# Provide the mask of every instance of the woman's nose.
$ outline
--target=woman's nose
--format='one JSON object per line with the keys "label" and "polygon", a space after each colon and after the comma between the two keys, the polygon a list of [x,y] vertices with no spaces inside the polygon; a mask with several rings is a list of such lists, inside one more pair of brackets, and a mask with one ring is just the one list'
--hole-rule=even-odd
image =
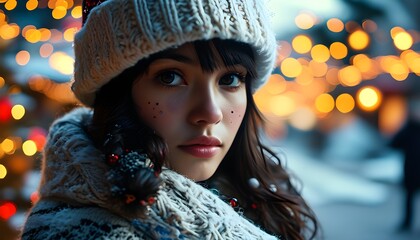
{"label": "woman's nose", "polygon": [[221,107],[220,102],[217,95],[212,91],[208,89],[204,90],[200,91],[197,91],[193,98],[189,100],[192,101],[192,107],[188,115],[188,119],[191,124],[198,125],[210,125],[219,123],[223,119],[223,115]]}

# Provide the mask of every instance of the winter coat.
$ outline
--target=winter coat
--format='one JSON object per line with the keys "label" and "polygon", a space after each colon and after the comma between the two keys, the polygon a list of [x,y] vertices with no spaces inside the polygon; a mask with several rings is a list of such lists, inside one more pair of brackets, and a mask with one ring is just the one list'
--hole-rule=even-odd
{"label": "winter coat", "polygon": [[86,132],[86,128],[91,120],[92,114],[90,110],[83,108],[78,108],[54,122],[50,129],[48,140],[44,152],[42,170],[42,177],[39,189],[40,199],[29,212],[22,231],[21,239],[141,239],[278,239],[269,235],[233,210],[233,208],[219,198],[213,193],[176,172],[166,169],[162,171],[161,176],[164,183],[162,189],[158,191],[156,203],[151,206],[146,218],[140,218],[133,212],[128,212],[123,202],[115,199],[111,194],[107,177],[108,166],[104,159],[103,153],[95,147]]}

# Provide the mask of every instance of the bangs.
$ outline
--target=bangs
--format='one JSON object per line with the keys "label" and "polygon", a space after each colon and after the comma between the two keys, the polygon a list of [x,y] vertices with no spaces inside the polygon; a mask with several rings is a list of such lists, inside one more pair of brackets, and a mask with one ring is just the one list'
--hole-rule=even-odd
{"label": "bangs", "polygon": [[228,67],[236,65],[240,65],[244,66],[247,70],[247,79],[254,79],[256,76],[254,56],[252,49],[248,44],[239,42],[232,40],[228,40],[214,39],[210,41],[202,40],[194,42],[194,47],[198,57],[201,67],[204,72],[211,72],[224,67]]}

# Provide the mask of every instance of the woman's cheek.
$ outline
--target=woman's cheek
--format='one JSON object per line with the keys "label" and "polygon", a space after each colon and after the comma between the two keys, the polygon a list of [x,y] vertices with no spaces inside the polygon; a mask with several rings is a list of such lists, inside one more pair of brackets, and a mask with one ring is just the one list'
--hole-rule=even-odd
{"label": "woman's cheek", "polygon": [[141,108],[140,109],[140,115],[143,120],[151,127],[155,129],[159,127],[159,125],[163,124],[165,124],[160,122],[165,122],[165,109],[163,109],[162,104],[160,101],[156,100],[147,100],[147,101],[143,103]]}
{"label": "woman's cheek", "polygon": [[228,123],[232,126],[239,126],[241,123],[243,119],[245,113],[246,105],[242,106],[233,107],[229,108],[227,114],[227,123]]}

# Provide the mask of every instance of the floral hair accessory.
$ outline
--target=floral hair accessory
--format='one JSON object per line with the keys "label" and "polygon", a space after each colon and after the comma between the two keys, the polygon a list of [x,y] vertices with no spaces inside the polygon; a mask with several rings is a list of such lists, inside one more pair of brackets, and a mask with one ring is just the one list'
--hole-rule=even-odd
{"label": "floral hair accessory", "polygon": [[120,126],[116,124],[113,128],[111,133],[107,134],[105,142],[105,149],[111,149],[111,152],[106,154],[106,161],[111,168],[108,177],[111,183],[111,192],[113,196],[119,198],[129,206],[143,206],[141,207],[152,205],[156,200],[156,194],[160,187],[161,183],[159,176],[161,169],[158,168],[148,156],[147,154],[139,150],[133,150],[127,149],[122,146],[120,134]]}

